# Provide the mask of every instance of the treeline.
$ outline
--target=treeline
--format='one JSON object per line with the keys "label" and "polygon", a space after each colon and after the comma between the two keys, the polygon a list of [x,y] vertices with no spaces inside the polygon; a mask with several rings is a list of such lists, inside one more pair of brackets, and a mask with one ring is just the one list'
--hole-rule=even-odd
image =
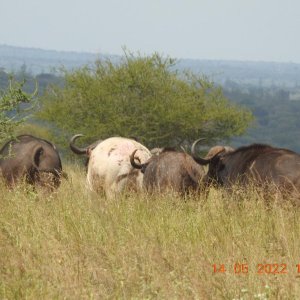
{"label": "treeline", "polygon": [[[221,87],[200,76],[188,72],[179,74],[174,61],[155,55],[146,58],[133,56],[129,54],[117,64],[108,61],[97,61],[92,68],[86,66],[72,71],[64,70],[61,74],[44,73],[33,76],[26,69],[26,65],[13,75],[18,81],[25,81],[24,88],[26,92],[32,93],[38,85],[38,105],[35,109],[34,117],[30,118],[25,128],[40,133],[46,134],[60,143],[73,133],[85,133],[87,143],[93,139],[115,135],[134,136],[154,146],[167,144],[190,143],[193,138],[203,136],[213,143],[222,142],[236,146],[258,142],[289,148],[300,152],[300,119],[298,118],[300,110],[300,91],[297,85],[285,88],[273,85],[269,87],[259,84],[244,84],[228,80]],[[8,86],[10,75],[0,68],[0,88],[4,90]],[[248,108],[256,119],[251,123],[250,115],[240,107]]]}
{"label": "treeline", "polygon": [[300,120],[299,116],[300,110],[300,94],[297,87],[284,89],[284,88],[275,86],[269,87],[265,87],[250,85],[240,85],[235,82],[234,86],[225,86],[223,89],[225,95],[230,99],[236,103],[248,107],[253,113],[256,120],[252,127],[249,128],[245,134],[241,137],[233,139],[233,143],[236,145],[255,143],[259,142],[264,143],[268,143],[277,146],[292,149],[295,151],[300,152]]}
{"label": "treeline", "polygon": [[20,83],[24,82],[23,89],[24,87],[24,91],[29,93],[34,91],[38,86],[38,95],[43,95],[47,87],[54,85],[63,86],[64,82],[64,78],[63,77],[53,73],[41,73],[35,76],[30,73],[27,69],[26,65],[24,63],[21,68],[17,72],[9,73],[0,67],[0,90],[4,90],[8,87],[10,78],[13,78]]}

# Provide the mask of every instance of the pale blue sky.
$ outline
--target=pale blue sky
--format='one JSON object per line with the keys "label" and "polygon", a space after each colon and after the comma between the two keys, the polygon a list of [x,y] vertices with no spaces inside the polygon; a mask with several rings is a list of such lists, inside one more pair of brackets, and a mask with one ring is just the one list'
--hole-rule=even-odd
{"label": "pale blue sky", "polygon": [[145,55],[156,51],[162,54],[180,58],[215,59],[266,61],[300,62],[300,0],[153,0],[4,0],[0,0],[0,44],[49,49],[82,51],[111,54],[122,54],[122,46],[126,46],[130,51],[139,51]]}

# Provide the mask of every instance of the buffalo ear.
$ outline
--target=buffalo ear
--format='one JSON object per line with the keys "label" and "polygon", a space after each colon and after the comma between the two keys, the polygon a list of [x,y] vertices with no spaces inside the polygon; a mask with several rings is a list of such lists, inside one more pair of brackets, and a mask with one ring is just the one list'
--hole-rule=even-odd
{"label": "buffalo ear", "polygon": [[38,168],[40,164],[41,154],[42,156],[44,149],[43,151],[43,147],[39,146],[38,147],[34,149],[33,159],[33,163],[36,168]]}

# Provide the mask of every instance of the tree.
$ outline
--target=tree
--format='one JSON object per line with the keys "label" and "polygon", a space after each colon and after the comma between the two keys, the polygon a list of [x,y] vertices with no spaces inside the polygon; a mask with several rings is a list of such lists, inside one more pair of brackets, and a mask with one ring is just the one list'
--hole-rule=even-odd
{"label": "tree", "polygon": [[0,144],[4,141],[13,137],[18,126],[24,122],[26,115],[31,107],[28,103],[32,103],[33,98],[36,94],[37,90],[32,94],[27,94],[22,90],[24,82],[20,83],[15,81],[11,76],[9,80],[9,85],[7,89],[0,91]]}
{"label": "tree", "polygon": [[209,139],[219,138],[223,139],[242,134],[252,121],[252,114],[247,110],[231,103],[224,96],[221,89],[205,78],[188,72],[180,73],[176,70],[175,60],[161,57],[158,53],[144,57],[140,55],[135,56],[127,51],[119,62],[115,63],[108,59],[104,61],[97,60],[92,68],[86,66],[74,71],[64,71],[65,79],[65,86],[52,88],[43,98],[42,109],[37,117],[54,123],[57,127],[67,137],[75,133],[83,133],[88,141],[113,136],[133,136],[149,147],[170,145],[177,145],[184,141],[189,143],[199,137],[205,137]]}

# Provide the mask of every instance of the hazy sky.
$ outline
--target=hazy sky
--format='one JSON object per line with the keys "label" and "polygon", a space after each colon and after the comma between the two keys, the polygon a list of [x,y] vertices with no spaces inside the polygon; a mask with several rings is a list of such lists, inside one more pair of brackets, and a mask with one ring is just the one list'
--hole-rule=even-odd
{"label": "hazy sky", "polygon": [[180,58],[219,59],[300,62],[300,0],[105,0],[0,0],[0,44],[4,44],[28,47],[35,47],[47,49],[84,51],[111,54],[123,54],[122,46],[126,46],[130,51],[139,51],[145,55],[156,51],[162,54]]}

